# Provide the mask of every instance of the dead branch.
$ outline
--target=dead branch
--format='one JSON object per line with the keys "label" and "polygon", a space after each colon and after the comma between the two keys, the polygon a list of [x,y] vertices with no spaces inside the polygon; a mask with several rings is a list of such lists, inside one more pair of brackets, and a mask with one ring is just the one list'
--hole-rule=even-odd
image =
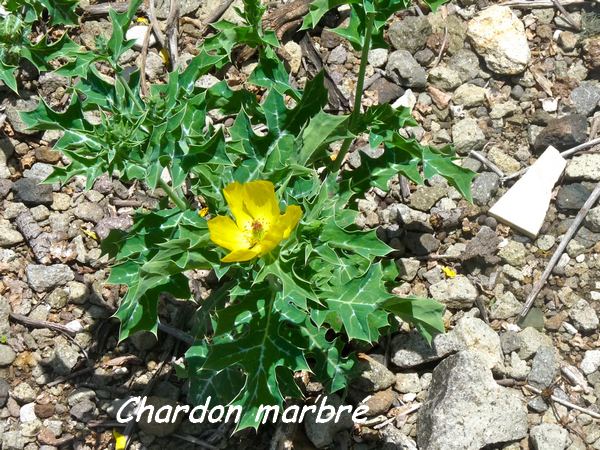
{"label": "dead branch", "polygon": [[[536,9],[551,8],[555,6],[554,1],[552,0],[509,0],[499,4],[501,5],[515,8]],[[562,5],[567,6],[580,5],[588,3],[600,3],[600,0],[562,0]]]}
{"label": "dead branch", "polygon": [[18,215],[15,219],[15,224],[19,232],[22,234],[29,245],[37,262],[41,264],[50,262],[49,254],[52,240],[52,236],[41,228],[35,220],[29,209],[27,209]]}
{"label": "dead branch", "polygon": [[600,183],[598,183],[575,218],[573,222],[567,231],[563,236],[559,246],[554,253],[549,262],[540,279],[536,282],[525,303],[518,317],[518,322],[526,316],[542,288],[545,284],[553,269],[562,255],[571,239],[575,234],[577,230],[589,211],[594,205],[600,197]]}
{"label": "dead branch", "polygon": [[[579,406],[554,395],[551,395],[550,398],[551,400],[564,406],[579,411],[597,419],[600,419],[600,415],[596,412],[586,408]],[[536,388],[527,384],[523,386],[528,390],[538,395],[542,395],[542,390]]]}
{"label": "dead branch", "polygon": [[177,67],[178,57],[178,33],[179,29],[178,25],[180,14],[179,4],[177,0],[170,0],[170,9],[166,26],[166,43],[169,56],[169,65],[172,70]]}
{"label": "dead branch", "polygon": [[60,332],[71,337],[75,337],[76,333],[64,325],[56,323],[40,320],[33,319],[26,316],[10,312],[9,317],[15,321],[23,324],[30,327],[34,328],[49,329]]}
{"label": "dead branch", "polygon": [[[83,17],[89,18],[108,15],[110,9],[114,9],[117,13],[123,13],[127,11],[129,7],[129,2],[107,2],[109,3],[104,3],[92,5],[89,5],[83,8],[77,8]],[[144,12],[145,10],[143,6],[139,6],[138,11]]]}
{"label": "dead branch", "polygon": [[505,178],[505,175],[501,169],[493,163],[480,153],[474,150],[473,149],[470,153],[470,157],[471,156],[478,160],[495,173],[501,178]]}

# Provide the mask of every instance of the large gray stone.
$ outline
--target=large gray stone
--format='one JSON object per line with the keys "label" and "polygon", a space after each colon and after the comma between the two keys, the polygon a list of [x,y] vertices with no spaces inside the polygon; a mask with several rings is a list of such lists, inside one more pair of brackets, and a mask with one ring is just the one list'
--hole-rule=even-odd
{"label": "large gray stone", "polygon": [[420,450],[476,450],[489,445],[518,440],[526,436],[528,427],[527,412],[521,397],[516,391],[498,386],[494,380],[491,372],[478,354],[468,351],[462,351],[447,358],[434,369],[427,400],[420,409],[417,430],[417,440]]}
{"label": "large gray stone", "polygon": [[[587,119],[584,115],[578,114],[571,114],[559,118],[550,120],[547,125],[537,136],[534,143],[534,150],[538,153],[544,152],[550,145],[560,150],[565,150],[583,143],[587,141]],[[567,174],[570,165],[573,165],[573,160],[567,167]],[[600,179],[600,174],[597,178]]]}
{"label": "large gray stone", "polygon": [[479,126],[477,120],[470,118],[466,118],[455,123],[452,127],[452,134],[453,140],[456,150],[459,154],[465,155],[474,150],[478,150],[482,149],[486,142],[485,135]]}
{"label": "large gray stone", "polygon": [[463,275],[458,275],[458,276],[440,281],[430,286],[429,290],[432,297],[450,307],[455,308],[467,308],[471,306],[477,298],[478,292],[476,287]]}
{"label": "large gray stone", "polygon": [[37,292],[41,292],[48,291],[60,285],[63,285],[74,279],[74,274],[68,266],[63,264],[57,264],[49,266],[33,264],[29,264],[26,268],[27,279],[31,287]]}
{"label": "large gray stone", "polygon": [[574,157],[567,166],[566,171],[566,179],[580,179],[594,181],[600,181],[600,153],[590,153]]}
{"label": "large gray stone", "polygon": [[52,192],[52,186],[48,184],[41,184],[42,179],[32,178],[21,178],[12,185],[12,190],[14,197],[14,201],[23,203],[28,206],[46,205],[47,206],[51,205],[53,201]]}
{"label": "large gray stone", "polygon": [[390,26],[388,32],[388,36],[394,48],[398,50],[407,50],[413,54],[417,51],[425,47],[428,38],[432,31],[432,28],[426,16],[409,16],[401,20],[394,21]]}
{"label": "large gray stone", "polygon": [[569,434],[567,430],[556,424],[548,423],[544,423],[534,426],[530,431],[530,439],[534,450],[564,450],[570,444]]}
{"label": "large gray stone", "polygon": [[531,370],[528,376],[528,382],[535,387],[542,389],[549,387],[554,382],[559,370],[559,362],[557,353],[554,347],[544,345],[538,349],[532,363]]}
{"label": "large gray stone", "polygon": [[600,100],[600,86],[596,83],[582,83],[579,87],[575,88],[571,93],[570,97],[574,104],[578,113],[587,117],[593,113],[597,107]]}
{"label": "large gray stone", "polygon": [[451,353],[455,352],[461,348],[461,344],[453,334],[439,334],[434,337],[431,346],[415,329],[408,334],[399,334],[392,339],[391,346],[391,361],[397,366],[403,369],[411,368],[426,363],[439,360]]}
{"label": "large gray stone", "polygon": [[424,88],[427,82],[427,73],[407,50],[398,50],[390,54],[386,68],[386,74],[388,78],[400,85],[405,87]]}
{"label": "large gray stone", "polygon": [[475,178],[472,187],[472,193],[474,202],[478,205],[486,205],[491,199],[494,193],[498,190],[500,183],[500,179],[498,175],[492,172],[483,172]]}
{"label": "large gray stone", "polygon": [[498,74],[513,75],[523,72],[529,63],[531,56],[524,25],[512,10],[506,6],[495,5],[483,10],[468,23],[467,33],[477,53],[484,58],[489,69]]}

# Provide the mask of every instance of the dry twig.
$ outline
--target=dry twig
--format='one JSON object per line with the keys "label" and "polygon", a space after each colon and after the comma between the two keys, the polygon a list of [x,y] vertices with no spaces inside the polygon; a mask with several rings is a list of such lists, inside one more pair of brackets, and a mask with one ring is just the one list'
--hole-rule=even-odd
{"label": "dry twig", "polygon": [[552,1],[557,9],[562,13],[566,20],[575,30],[580,31],[581,31],[581,27],[576,23],[569,13],[568,13],[559,0],[552,0]]}
{"label": "dry twig", "polygon": [[495,173],[501,178],[505,178],[505,175],[501,169],[496,165],[490,161],[484,156],[480,153],[474,150],[473,149],[470,153],[470,157],[471,156],[478,160]]}
{"label": "dry twig", "polygon": [[553,269],[562,255],[571,239],[575,234],[580,225],[587,214],[600,197],[600,182],[599,182],[584,204],[567,231],[563,236],[559,246],[554,253],[549,262],[541,277],[534,285],[518,317],[518,320],[525,318],[537,296],[545,284]]}
{"label": "dry twig", "polygon": [[177,67],[178,57],[178,24],[180,13],[179,4],[177,0],[170,0],[170,9],[166,27],[166,43],[169,56],[169,65],[172,70]]}
{"label": "dry twig", "polygon": [[70,337],[74,337],[76,334],[75,332],[64,325],[52,322],[41,320],[32,319],[32,318],[11,312],[10,311],[9,317],[15,321],[21,323],[25,325],[33,328],[50,329],[64,334]]}
{"label": "dry twig", "polygon": [[[579,411],[597,419],[600,419],[600,415],[596,412],[586,408],[581,407],[566,400],[560,398],[552,394],[550,397],[551,400],[564,406]],[[528,390],[538,395],[542,395],[542,390],[536,388],[528,384],[523,386]]]}

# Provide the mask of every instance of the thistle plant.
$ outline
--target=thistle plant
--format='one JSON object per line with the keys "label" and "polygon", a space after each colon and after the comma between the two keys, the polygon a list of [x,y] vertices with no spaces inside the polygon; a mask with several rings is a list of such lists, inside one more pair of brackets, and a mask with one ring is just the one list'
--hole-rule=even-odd
{"label": "thistle plant", "polygon": [[[113,14],[113,33],[106,50],[110,55],[80,55],[81,60],[109,62],[116,73],[112,82],[99,75],[91,64],[75,85],[70,107],[62,114],[41,103],[36,111],[23,114],[24,122],[37,129],[61,129],[65,135],[54,145],[71,159],[71,165],[57,168],[47,181],[67,183],[73,176],[86,175],[89,187],[102,172],[125,180],[143,180],[149,189],[162,189],[166,195],[156,211],[139,210],[129,232],[115,230],[102,242],[103,251],[115,259],[108,282],[128,286],[115,315],[121,322],[120,340],[142,330],[158,332],[159,294],[166,292],[176,299],[193,301],[186,272],[198,269],[212,270],[220,282],[207,299],[198,302],[193,333],[195,341],[186,353],[182,372],[189,380],[189,401],[200,404],[210,396],[212,405],[241,405],[244,411],[237,428],[258,427],[261,420],[259,405],[281,405],[287,397],[303,397],[294,373],[306,370],[330,392],[343,390],[357,360],[351,351],[355,342],[372,343],[407,320],[428,339],[444,330],[441,305],[431,299],[401,298],[390,293],[398,274],[394,261],[388,257],[392,249],[371,230],[358,229],[356,201],[372,188],[388,189],[389,181],[399,173],[418,183],[439,174],[469,199],[473,173],[456,165],[451,147],[437,149],[403,137],[399,130],[416,124],[408,109],[381,105],[362,109],[361,102],[369,48],[386,44],[382,35],[386,19],[409,3],[396,0],[314,0],[303,27],[312,28],[329,9],[349,3],[351,10],[349,27],[335,30],[362,53],[353,112],[348,115],[326,113],[328,98],[322,73],[308,81],[301,92],[290,85],[288,72],[275,52],[279,44],[274,34],[261,28],[263,9],[258,0],[245,0],[241,26],[223,21],[215,25],[217,33],[206,40],[185,70],[170,72],[166,84],[150,86],[148,97],[141,95],[139,71],[120,68],[118,54],[131,44],[121,42],[141,0],[135,0],[127,13]],[[195,85],[199,77],[229,64],[233,49],[244,44],[258,49],[258,64],[244,89],[232,90],[224,80],[206,89]],[[346,154],[358,136],[367,136],[371,148],[383,147],[383,154],[376,159],[362,153],[359,169],[341,170]],[[84,118],[84,111],[100,111],[102,123],[93,125]],[[233,124],[227,128],[206,118],[234,116]],[[331,145],[341,141],[341,150],[332,161]]]}
{"label": "thistle plant", "polygon": [[19,66],[21,58],[25,59],[35,66],[38,71],[42,72],[54,70],[53,61],[62,59],[73,60],[80,49],[65,33],[56,41],[50,43],[48,34],[43,34],[38,38],[34,38],[34,26],[42,21],[42,12],[46,10],[50,18],[48,26],[68,26],[77,24],[77,17],[74,11],[78,0],[62,0],[57,2],[48,0],[27,0],[23,1],[9,0],[0,0],[0,79],[7,86],[16,93],[18,89],[15,73]]}

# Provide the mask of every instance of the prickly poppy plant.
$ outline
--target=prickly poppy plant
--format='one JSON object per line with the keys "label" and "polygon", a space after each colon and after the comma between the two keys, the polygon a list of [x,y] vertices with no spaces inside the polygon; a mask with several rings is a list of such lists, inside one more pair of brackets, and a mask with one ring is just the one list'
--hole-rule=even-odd
{"label": "prickly poppy plant", "polygon": [[[355,342],[373,343],[406,320],[429,340],[443,329],[442,306],[429,298],[400,298],[390,293],[398,274],[394,261],[386,257],[393,250],[377,237],[375,230],[363,231],[356,226],[356,201],[371,188],[387,189],[389,180],[400,173],[416,183],[440,174],[469,200],[473,173],[455,164],[453,149],[427,147],[398,133],[405,126],[416,125],[408,109],[380,105],[362,109],[361,102],[369,48],[386,44],[382,35],[387,18],[409,4],[403,0],[314,0],[303,27],[313,28],[328,10],[346,4],[351,8],[349,25],[335,30],[362,53],[353,112],[348,115],[327,112],[328,95],[322,73],[307,82],[302,91],[291,86],[285,67],[275,51],[280,45],[274,33],[261,27],[264,8],[258,0],[244,0],[241,25],[222,21],[214,25],[217,32],[203,42],[196,57],[184,69],[171,71],[165,84],[150,85],[147,94],[142,96],[140,71],[121,68],[118,58],[133,44],[122,40],[142,0],[133,0],[127,13],[110,13],[113,24],[112,37],[95,53],[78,52],[72,65],[78,70],[69,107],[60,114],[43,103],[22,118],[32,128],[64,131],[55,147],[70,159],[70,165],[56,168],[47,181],[64,183],[76,176],[85,176],[90,187],[99,175],[107,173],[128,182],[138,180],[167,194],[156,211],[140,210],[129,232],[112,231],[101,246],[114,262],[108,282],[128,286],[115,315],[121,322],[120,339],[142,330],[158,332],[159,294],[166,293],[180,300],[192,299],[187,272],[200,269],[213,271],[220,283],[197,308],[194,342],[186,354],[182,373],[189,379],[189,401],[201,403],[210,396],[214,404],[242,405],[243,414],[237,428],[259,427],[259,405],[281,405],[287,397],[303,396],[294,374],[305,370],[332,392],[344,389],[356,360],[348,344]],[[224,80],[206,88],[197,86],[197,79],[230,63],[233,49],[244,45],[257,49],[258,63],[243,89],[232,90]],[[384,151],[377,159],[362,153],[360,167],[352,170],[340,168],[355,138],[366,137],[371,147]],[[235,118],[228,127],[208,119],[213,112]],[[98,111],[101,118],[96,124],[86,120],[85,111]],[[112,77],[98,74],[98,63],[110,66]]]}

